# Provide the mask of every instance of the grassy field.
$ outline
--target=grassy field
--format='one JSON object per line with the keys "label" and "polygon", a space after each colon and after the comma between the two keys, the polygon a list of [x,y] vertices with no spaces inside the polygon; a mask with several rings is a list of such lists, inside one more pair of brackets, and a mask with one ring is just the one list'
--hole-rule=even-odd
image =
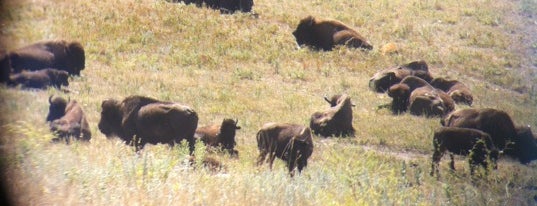
{"label": "grassy field", "polygon": [[[0,102],[3,174],[15,203],[22,205],[536,205],[537,164],[523,165],[508,159],[499,160],[499,169],[479,178],[470,177],[466,159],[458,158],[455,172],[449,172],[446,155],[441,163],[441,179],[429,177],[432,151],[432,131],[440,126],[439,120],[407,115],[393,116],[389,110],[376,108],[391,101],[387,95],[374,93],[367,88],[368,80],[377,70],[420,59],[428,61],[432,75],[457,79],[467,84],[475,94],[474,108],[491,107],[507,111],[517,124],[537,126],[537,40],[537,2],[533,0],[456,0],[331,1],[309,0],[298,1],[256,0],[253,10],[259,15],[242,14],[222,15],[217,11],[158,0],[113,0],[91,1],[69,0],[10,0],[3,2],[0,17],[3,21],[0,31],[0,45],[9,51],[40,40],[61,39],[81,41],[86,51],[86,67],[81,76],[70,78],[69,94],[57,90],[31,91],[0,87]],[[149,96],[163,100],[181,102],[194,107],[200,118],[199,125],[219,123],[225,118],[238,118],[241,128],[237,135],[239,159],[205,153],[202,145],[197,145],[196,156],[210,155],[222,161],[226,168],[216,173],[201,167],[187,167],[187,147],[148,146],[139,154],[118,140],[109,140],[97,129],[101,102],[108,98],[122,99],[133,94]],[[322,96],[348,93],[356,105],[353,112],[356,137],[343,139],[314,137],[315,148],[306,170],[300,175],[290,178],[282,161],[277,161],[271,172],[266,165],[255,167],[257,153],[255,133],[265,122],[288,122],[308,125],[311,113],[328,108]],[[299,20],[307,15],[337,19],[357,29],[376,48],[369,52],[339,47],[330,52],[316,52],[305,48],[297,49],[292,32]],[[86,112],[93,136],[91,143],[49,144],[53,137],[45,122],[50,94],[78,100]],[[379,48],[389,43],[397,45],[397,53],[385,54]]]}

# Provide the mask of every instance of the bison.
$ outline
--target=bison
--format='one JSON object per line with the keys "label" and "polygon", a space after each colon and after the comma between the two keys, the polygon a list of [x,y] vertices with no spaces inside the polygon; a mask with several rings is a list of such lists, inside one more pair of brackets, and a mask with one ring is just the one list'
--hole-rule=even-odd
{"label": "bison", "polygon": [[473,102],[473,96],[470,90],[467,86],[460,82],[456,80],[449,80],[439,77],[441,78],[436,78],[431,81],[431,85],[436,88],[440,89],[447,93],[456,103],[460,103],[465,104],[471,106]]}
{"label": "bison", "polygon": [[537,144],[535,136],[531,130],[531,127],[527,126],[519,126],[515,128],[517,133],[517,137],[513,141],[513,145],[509,145],[509,148],[505,148],[506,154],[511,154],[515,157],[523,164],[527,164],[532,161],[537,159]]}
{"label": "bison", "polygon": [[352,124],[353,117],[352,110],[353,105],[348,95],[344,94],[345,95],[337,95],[333,96],[330,101],[326,96],[324,99],[332,105],[329,109],[323,112],[316,112],[311,116],[310,123],[310,127],[316,135],[320,135],[326,137],[333,136],[331,135],[340,136],[354,136],[355,130]]}
{"label": "bison", "polygon": [[160,101],[152,98],[135,95],[126,98],[120,102],[113,99],[103,100],[101,107],[101,118],[98,125],[99,130],[108,137],[117,136],[124,141],[128,145],[132,144],[138,152],[148,143],[152,144],[165,143],[172,146],[184,139],[188,142],[190,154],[193,154],[195,143],[194,135],[198,122],[198,115],[192,108],[178,103]]}
{"label": "bison", "polygon": [[296,29],[293,33],[294,36],[298,45],[305,45],[313,47],[315,49],[321,49],[327,51],[332,50],[337,45],[346,45],[347,47],[358,48],[369,50],[373,48],[358,32],[341,22],[334,20],[325,20],[316,18],[312,16],[308,16],[300,21]]}
{"label": "bison", "polygon": [[60,89],[62,85],[67,87],[69,84],[68,80],[69,76],[68,72],[55,69],[48,68],[43,70],[33,71],[23,71],[23,72],[10,75],[8,84],[13,86],[20,85],[24,88],[44,89],[50,86]]}
{"label": "bison", "polygon": [[307,127],[301,125],[285,123],[265,123],[258,132],[256,138],[260,154],[258,158],[257,165],[261,165],[265,160],[268,153],[269,159],[267,160],[271,169],[275,158],[277,157],[287,162],[288,169],[291,174],[297,166],[300,173],[307,165],[307,161],[313,151],[313,142],[311,134],[311,130]]}
{"label": "bison", "polygon": [[390,87],[387,94],[392,98],[391,109],[394,114],[399,114],[410,110],[410,113],[414,115],[423,115],[431,117],[434,116],[442,116],[452,111],[455,106],[453,100],[444,92],[431,86],[427,81],[415,76],[409,76],[404,78],[401,82]]}
{"label": "bison", "polygon": [[204,3],[206,7],[217,10],[220,10],[221,13],[227,14],[234,13],[238,11],[243,12],[251,12],[252,8],[254,4],[253,0],[175,0],[172,2],[183,2],[186,4],[191,4],[193,3],[197,5],[195,6],[201,7]]}
{"label": "bison", "polygon": [[53,141],[55,142],[63,140],[69,143],[71,137],[77,140],[89,141],[91,138],[91,133],[88,122],[82,109],[78,102],[74,100],[66,100],[61,97],[57,97],[49,96],[49,112],[45,120],[50,123],[50,130],[56,134],[58,138],[54,138]]}
{"label": "bison", "polygon": [[451,170],[455,170],[454,161],[454,154],[467,156],[470,155],[469,161],[472,175],[474,172],[474,168],[479,165],[483,166],[486,169],[488,165],[487,158],[493,163],[493,168],[496,169],[496,162],[500,153],[494,145],[490,136],[486,133],[479,130],[466,128],[442,127],[437,129],[434,133],[433,141],[434,151],[432,158],[432,169],[430,175],[434,176],[435,171],[439,177],[440,176],[438,166],[443,155],[446,151],[449,152],[451,160],[450,165]]}
{"label": "bison", "polygon": [[218,148],[222,149],[226,151],[233,156],[238,156],[238,151],[234,149],[236,143],[235,139],[236,131],[237,130],[241,129],[241,127],[237,125],[239,120],[228,119],[224,119],[221,124],[215,124],[202,127],[196,129],[195,138],[201,141],[209,147],[214,148]]}
{"label": "bison", "polygon": [[370,89],[374,91],[379,93],[383,93],[387,91],[393,85],[401,82],[405,77],[410,76],[416,76],[428,82],[430,82],[433,78],[429,72],[427,63],[422,60],[418,61],[415,61],[402,65],[377,72],[373,76],[369,81],[369,85]]}
{"label": "bison", "polygon": [[78,41],[70,42],[63,40],[56,41],[45,41],[39,42],[20,48],[9,53],[12,68],[15,73],[19,73],[23,70],[32,70],[30,71],[40,70],[46,68],[54,68],[66,71],[72,75],[80,75],[80,71],[85,68],[85,54],[83,46]]}

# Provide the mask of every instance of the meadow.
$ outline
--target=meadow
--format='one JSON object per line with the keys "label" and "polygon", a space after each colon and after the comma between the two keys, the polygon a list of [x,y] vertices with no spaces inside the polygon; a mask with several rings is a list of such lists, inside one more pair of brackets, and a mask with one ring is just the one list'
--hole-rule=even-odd
{"label": "meadow", "polygon": [[[255,0],[254,15],[246,13],[223,15],[214,10],[160,0],[112,0],[92,1],[70,0],[9,0],[0,2],[0,47],[10,50],[41,40],[60,39],[80,41],[86,50],[86,66],[81,76],[70,78],[69,94],[55,89],[32,91],[0,86],[0,123],[2,176],[15,205],[535,205],[537,197],[537,164],[522,165],[514,160],[502,157],[497,170],[471,177],[466,158],[457,157],[456,172],[449,171],[447,154],[440,163],[441,179],[430,176],[433,131],[440,126],[439,119],[412,116],[408,114],[396,115],[378,106],[391,102],[389,96],[368,90],[368,80],[378,70],[420,59],[427,61],[432,75],[456,79],[468,85],[474,94],[474,108],[499,108],[510,114],[516,124],[537,126],[537,36],[537,0],[446,0],[382,0],[378,1],[316,0],[289,1],[277,0]],[[149,145],[140,153],[116,139],[108,139],[97,129],[102,101],[109,98],[120,99],[135,94],[188,104],[198,112],[200,126],[221,122],[225,118],[237,118],[242,129],[236,134],[239,160],[223,155],[207,154],[202,144],[197,144],[196,157],[211,156],[221,161],[225,167],[220,171],[211,171],[198,164],[188,167],[186,146]],[[258,167],[254,164],[258,154],[255,133],[265,122],[286,122],[308,125],[311,114],[329,107],[322,96],[347,93],[356,105],[353,109],[355,138],[332,138],[314,137],[314,152],[302,174],[290,178],[284,164],[277,160],[272,171],[265,165]],[[369,52],[341,47],[325,53],[297,47],[292,32],[300,20],[308,15],[339,20],[356,29],[375,47]],[[81,103],[91,127],[92,137],[90,143],[51,144],[52,135],[45,121],[50,94],[69,97]],[[389,42],[395,44],[398,51],[387,53],[380,49]]]}

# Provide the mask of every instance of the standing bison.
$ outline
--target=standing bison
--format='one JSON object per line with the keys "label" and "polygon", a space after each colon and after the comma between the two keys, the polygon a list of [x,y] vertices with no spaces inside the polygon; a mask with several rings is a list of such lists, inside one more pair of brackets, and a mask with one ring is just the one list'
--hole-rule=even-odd
{"label": "standing bison", "polygon": [[257,143],[260,154],[257,163],[259,165],[263,164],[267,155],[269,155],[269,159],[267,160],[271,169],[275,158],[277,157],[285,161],[286,161],[290,174],[297,166],[300,173],[307,165],[307,161],[313,151],[313,142],[310,129],[301,125],[285,123],[265,123],[257,134]]}
{"label": "standing bison", "polygon": [[209,147],[214,148],[219,148],[227,151],[230,155],[234,156],[238,156],[238,151],[234,149],[236,143],[235,139],[236,131],[237,130],[241,129],[241,127],[237,125],[239,120],[225,119],[221,124],[215,124],[202,127],[196,129],[195,137],[201,141]]}
{"label": "standing bison", "polygon": [[20,85],[24,88],[45,89],[51,86],[60,89],[62,85],[67,87],[69,84],[68,80],[69,76],[68,72],[54,69],[47,68],[42,70],[32,71],[23,71],[23,72],[10,75],[8,84],[13,86]]}
{"label": "standing bison", "polygon": [[312,16],[308,16],[300,21],[296,29],[293,34],[299,46],[305,45],[313,47],[315,49],[321,49],[326,51],[331,50],[337,45],[345,45],[349,47],[370,50],[373,48],[358,32],[341,22],[334,20],[324,20],[315,18]]}
{"label": "standing bison", "polygon": [[19,73],[23,70],[32,70],[30,71],[40,70],[46,68],[53,68],[66,71],[72,75],[80,75],[80,71],[85,68],[85,53],[82,45],[78,42],[69,42],[62,40],[57,41],[46,41],[40,42],[24,47],[18,49],[9,53],[11,64],[11,66],[15,73]]}
{"label": "standing bison", "polygon": [[77,140],[89,141],[91,138],[91,132],[87,121],[84,113],[81,107],[76,100],[71,100],[68,101],[61,97],[55,97],[49,96],[49,112],[46,119],[47,122],[50,122],[50,127],[51,131],[55,133],[58,137],[53,139],[54,143],[55,142],[62,140],[69,142],[71,137]]}
{"label": "standing bison", "polygon": [[117,136],[126,142],[126,144],[133,144],[137,151],[141,149],[148,143],[152,144],[165,143],[172,146],[184,139],[188,142],[190,153],[193,154],[195,141],[194,135],[198,122],[198,117],[196,112],[190,107],[176,103],[160,101],[152,98],[140,96],[129,96],[120,102],[113,99],[109,99],[102,102],[101,108],[102,108],[100,121],[98,125],[100,131],[108,137]]}
{"label": "standing bison", "polygon": [[332,105],[327,111],[321,112],[316,112],[311,116],[310,123],[310,127],[316,135],[320,135],[326,137],[333,136],[331,135],[340,136],[354,136],[355,130],[352,125],[353,116],[352,111],[352,107],[353,105],[348,95],[344,94],[345,95],[336,95],[330,99],[326,98],[324,99]]}
{"label": "standing bison", "polygon": [[493,167],[496,168],[496,162],[499,156],[499,152],[494,145],[491,138],[488,134],[476,129],[448,127],[441,127],[434,132],[433,142],[434,150],[432,158],[432,163],[431,176],[434,176],[435,171],[439,176],[439,163],[444,153],[448,151],[451,159],[450,168],[455,171],[454,160],[454,154],[461,155],[470,155],[470,161],[471,174],[473,174],[475,167],[481,165],[486,169],[488,165],[488,158],[493,163]]}
{"label": "standing bison", "polygon": [[415,76],[429,82],[433,79],[429,72],[427,63],[422,60],[418,61],[415,61],[402,65],[387,69],[382,70],[374,74],[369,81],[369,85],[370,89],[376,92],[381,93],[386,92],[393,85],[401,82],[405,77],[410,76]]}

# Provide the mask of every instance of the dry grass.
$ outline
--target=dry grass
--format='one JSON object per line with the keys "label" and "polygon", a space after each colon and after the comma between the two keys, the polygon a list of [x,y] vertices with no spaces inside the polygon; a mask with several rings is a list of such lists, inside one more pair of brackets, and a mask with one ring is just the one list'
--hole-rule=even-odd
{"label": "dry grass", "polygon": [[[535,79],[535,38],[528,38],[526,30],[533,11],[537,3],[530,0],[516,1],[418,1],[347,1],[341,0],[325,1],[309,0],[301,1],[257,0],[253,9],[259,14],[258,18],[248,14],[222,15],[217,11],[156,0],[50,1],[45,0],[4,2],[6,9],[0,15],[4,22],[0,30],[3,46],[9,50],[44,39],[80,40],[86,49],[87,61],[81,77],[71,78],[71,94],[64,94],[56,90],[34,91],[0,88],[0,106],[4,156],[0,159],[5,166],[4,173],[16,203],[23,205],[175,205],[179,204],[204,205],[533,205],[537,173],[535,164],[526,166],[507,160],[500,161],[499,169],[482,178],[471,178],[465,158],[457,161],[457,171],[449,173],[446,158],[441,163],[442,180],[429,177],[432,131],[440,125],[438,120],[405,115],[395,116],[377,107],[390,101],[386,95],[373,93],[366,88],[369,77],[379,69],[423,58],[430,64],[433,75],[459,79],[468,84],[475,94],[475,107],[491,107],[505,110],[514,117],[516,123],[537,126]],[[159,99],[186,103],[196,109],[200,117],[200,125],[220,122],[224,117],[238,118],[242,128],[237,135],[240,160],[216,155],[226,166],[225,171],[215,173],[199,167],[188,168],[186,162],[186,147],[149,146],[140,155],[117,140],[107,140],[97,129],[101,101],[107,98],[121,99],[132,94],[148,95]],[[353,124],[357,131],[357,138],[339,139],[326,139],[315,137],[315,150],[303,175],[289,178],[282,163],[277,161],[273,171],[268,171],[268,166],[256,167],[254,161],[257,155],[255,133],[263,123],[273,121],[307,124],[312,113],[328,107],[321,96],[345,92],[350,95],[355,104]],[[337,19],[354,27],[374,45],[375,49],[368,53],[352,49],[338,48],[330,52],[318,52],[296,48],[292,32],[299,20],[308,15]],[[44,121],[48,108],[47,99],[50,94],[68,96],[81,102],[90,122],[93,138],[89,144],[48,144],[52,137]],[[398,53],[385,54],[379,49],[390,42],[397,46]],[[198,147],[197,156],[207,155]]]}

